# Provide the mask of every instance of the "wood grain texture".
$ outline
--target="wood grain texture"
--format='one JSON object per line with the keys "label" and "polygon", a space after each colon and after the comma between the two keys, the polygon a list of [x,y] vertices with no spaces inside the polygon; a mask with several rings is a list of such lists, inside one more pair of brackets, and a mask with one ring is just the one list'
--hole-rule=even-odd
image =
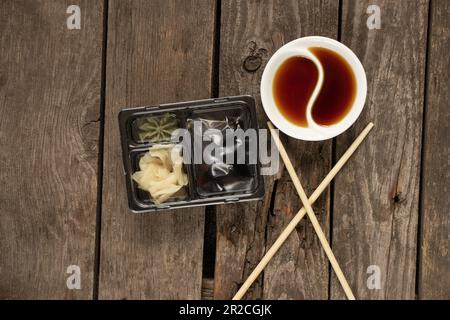
{"label": "wood grain texture", "polygon": [[[295,232],[289,237],[283,246],[267,267],[264,276],[264,297],[268,299],[328,299],[329,269],[329,263],[324,251],[309,219],[305,217],[298,225]],[[286,137],[285,147],[296,170],[306,194],[310,196],[331,168],[332,141],[316,142],[306,142]],[[336,39],[338,34],[339,3],[335,1],[302,1],[294,2],[291,8],[287,8],[282,17],[291,17],[289,25],[297,27],[293,38],[304,36],[324,36]],[[273,211],[269,217],[267,232],[267,246],[271,245],[301,208],[302,204],[290,177],[286,169],[277,185]],[[313,207],[314,211],[323,230],[328,238],[330,217],[329,190],[322,194]]]}
{"label": "wood grain texture", "polygon": [[[342,42],[350,47],[362,61],[368,78],[368,94],[365,108],[355,125],[337,139],[337,157],[342,154],[365,125],[370,121],[374,122],[375,128],[349,163],[336,178],[333,218],[333,250],[355,294],[357,299],[413,299],[415,295],[416,259],[418,215],[420,158],[423,107],[428,1],[367,1],[343,1]],[[381,10],[381,30],[369,30],[366,26],[368,15],[366,11],[370,4],[377,4]],[[379,266],[381,274],[381,289],[367,289],[367,268],[371,265]],[[344,298],[343,292],[334,274],[331,279],[331,298]]]}
{"label": "wood grain texture", "polygon": [[419,287],[419,299],[450,299],[450,218],[448,211],[450,204],[449,198],[450,172],[450,144],[449,140],[450,132],[449,122],[450,80],[450,22],[450,2],[443,0],[434,0],[431,6],[431,28],[429,32],[428,77],[426,109],[424,136],[422,175],[422,209],[421,213],[422,229]]}
{"label": "wood grain texture", "polygon": [[[220,56],[220,95],[252,94],[256,97],[259,122],[261,128],[266,128],[266,117],[261,105],[259,93],[260,80],[265,65],[272,54],[284,44],[300,36],[313,35],[337,36],[338,2],[332,1],[222,1],[221,45]],[[217,214],[217,250],[214,298],[231,298],[262,257],[267,245],[271,245],[284,227],[300,208],[298,198],[287,174],[282,175],[277,188],[275,197],[272,198],[275,176],[265,176],[266,194],[262,202],[230,205],[218,207]],[[306,218],[295,235],[291,236],[288,241],[267,267],[264,276],[260,276],[247,294],[246,298],[290,299],[307,298],[328,298],[328,264],[313,231],[309,226],[305,227]],[[330,166],[331,154],[331,143],[305,143],[285,138],[286,146],[308,192],[311,193],[321,178],[325,176]],[[316,212],[320,213],[320,221],[324,229],[328,233],[328,203],[329,195],[325,193],[315,206]]]}
{"label": "wood grain texture", "polygon": [[211,1],[135,1],[114,0],[109,2],[105,128],[101,255],[99,298],[131,298],[160,299],[201,298],[202,260],[204,225],[204,208],[188,209],[150,214],[133,214],[128,209],[122,168],[117,115],[121,108],[133,106],[207,98],[211,95],[212,58],[215,2]]}
{"label": "wood grain texture", "polygon": [[[0,299],[59,299],[92,298],[93,283],[97,182],[97,166],[100,102],[103,1],[77,1],[82,13],[81,30],[68,30],[66,25],[68,1],[0,1],[0,183],[2,187],[0,191]],[[68,265],[79,265],[81,272],[81,290],[69,290],[66,286]]]}

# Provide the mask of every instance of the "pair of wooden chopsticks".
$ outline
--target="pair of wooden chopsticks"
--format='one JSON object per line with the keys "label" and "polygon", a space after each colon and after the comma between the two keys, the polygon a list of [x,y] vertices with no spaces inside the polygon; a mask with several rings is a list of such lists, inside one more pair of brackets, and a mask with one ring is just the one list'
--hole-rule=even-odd
{"label": "pair of wooden chopsticks", "polygon": [[308,200],[307,197],[293,166],[279,137],[271,122],[267,123],[285,165],[303,204],[303,208],[298,212],[265,255],[241,287],[233,298],[233,300],[240,300],[268,263],[300,221],[307,214],[313,226],[316,233],[346,295],[349,300],[355,300],[353,293],[334,255],[322,229],[317,219],[311,206],[326,188],[335,176],[362,142],[373,127],[373,123],[369,123],[366,127],[347,150],[320,184]]}

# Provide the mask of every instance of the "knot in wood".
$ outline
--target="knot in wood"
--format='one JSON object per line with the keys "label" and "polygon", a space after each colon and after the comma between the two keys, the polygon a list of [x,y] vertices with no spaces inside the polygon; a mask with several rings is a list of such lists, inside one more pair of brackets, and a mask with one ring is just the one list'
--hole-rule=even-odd
{"label": "knot in wood", "polygon": [[248,72],[255,72],[261,67],[262,61],[261,57],[257,56],[252,56],[252,55],[245,58],[243,65],[244,69]]}
{"label": "knot in wood", "polygon": [[397,192],[393,197],[392,199],[394,203],[399,204],[405,201],[406,199],[406,197],[402,195],[402,193],[401,192]]}

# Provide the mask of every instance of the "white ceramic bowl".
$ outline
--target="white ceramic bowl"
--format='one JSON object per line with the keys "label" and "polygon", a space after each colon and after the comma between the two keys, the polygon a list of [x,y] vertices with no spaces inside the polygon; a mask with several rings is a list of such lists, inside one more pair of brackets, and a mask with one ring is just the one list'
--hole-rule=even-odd
{"label": "white ceramic bowl", "polygon": [[[359,116],[364,106],[367,92],[367,81],[365,72],[363,67],[357,56],[347,47],[338,41],[324,37],[314,36],[300,38],[287,43],[274,53],[268,62],[263,73],[260,87],[262,104],[267,115],[271,122],[280,130],[293,138],[310,141],[316,141],[330,139],[342,133],[350,127],[356,120]],[[310,47],[322,47],[332,50],[340,55],[348,62],[354,73],[356,80],[356,94],[354,102],[346,116],[336,124],[328,126],[322,126],[315,123],[312,118],[311,113],[312,106],[322,86],[323,80],[323,69],[317,58],[306,48]],[[301,127],[291,122],[284,117],[279,110],[275,102],[273,94],[273,80],[276,72],[282,63],[289,58],[294,56],[301,56],[310,59],[316,66],[319,72],[318,82],[312,94],[307,107],[307,113],[308,127]]]}

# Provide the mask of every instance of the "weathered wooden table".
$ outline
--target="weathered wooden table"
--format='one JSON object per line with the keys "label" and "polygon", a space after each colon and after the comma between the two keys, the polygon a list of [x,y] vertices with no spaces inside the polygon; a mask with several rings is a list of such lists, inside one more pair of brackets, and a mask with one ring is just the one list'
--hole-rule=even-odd
{"label": "weathered wooden table", "polygon": [[[368,95],[364,112],[353,127],[333,141],[307,143],[284,137],[294,164],[309,195],[369,120],[377,126],[314,207],[357,299],[450,298],[450,238],[449,195],[450,0],[391,1],[387,0],[194,1],[138,0],[2,0],[0,8],[0,298],[46,298],[155,299],[202,298],[216,298],[230,298],[301,205],[287,173],[283,172],[266,180],[266,196],[261,202],[165,212],[156,214],[131,214],[127,207],[119,141],[117,114],[122,107],[252,93],[257,98],[260,126],[265,125],[265,115],[259,103],[259,83],[264,66],[273,52],[285,43],[300,36],[321,35],[338,39],[355,51],[367,71]],[[308,220],[303,220],[245,298],[284,299],[341,299],[345,297]],[[81,289],[67,286],[67,278],[80,271]],[[378,5],[381,22],[380,30],[366,26],[377,12]],[[80,29],[73,20],[78,12],[69,5],[79,5]]]}

